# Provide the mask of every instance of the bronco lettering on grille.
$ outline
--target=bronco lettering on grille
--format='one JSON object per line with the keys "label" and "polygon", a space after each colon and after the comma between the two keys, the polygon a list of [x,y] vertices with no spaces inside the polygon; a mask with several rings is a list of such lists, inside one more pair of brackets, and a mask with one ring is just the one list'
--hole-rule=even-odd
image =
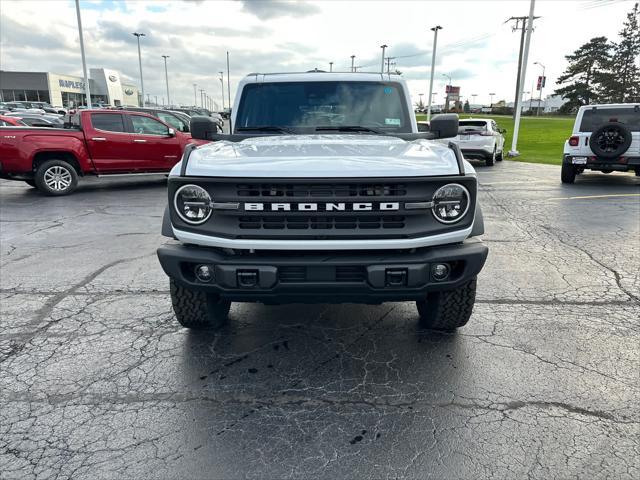
{"label": "bronco lettering on grille", "polygon": [[374,203],[370,202],[352,203],[347,203],[340,202],[336,203],[244,203],[244,211],[322,211],[326,212],[337,211],[394,211],[400,209],[400,202],[386,202]]}

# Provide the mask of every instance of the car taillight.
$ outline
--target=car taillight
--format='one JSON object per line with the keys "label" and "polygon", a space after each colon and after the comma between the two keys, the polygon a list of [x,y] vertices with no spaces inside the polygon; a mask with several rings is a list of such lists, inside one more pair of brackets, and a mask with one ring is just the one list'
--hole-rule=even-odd
{"label": "car taillight", "polygon": [[575,136],[571,136],[569,140],[569,145],[574,147],[579,146],[579,137]]}

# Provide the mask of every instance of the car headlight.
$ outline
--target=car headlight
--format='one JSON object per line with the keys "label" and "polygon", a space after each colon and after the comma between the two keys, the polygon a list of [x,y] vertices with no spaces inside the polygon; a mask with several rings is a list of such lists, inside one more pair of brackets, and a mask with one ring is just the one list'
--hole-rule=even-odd
{"label": "car headlight", "polygon": [[181,219],[190,224],[201,224],[208,220],[212,212],[212,201],[208,192],[204,189],[196,185],[189,184],[181,187],[176,191],[174,198],[174,206],[177,213]]}
{"label": "car headlight", "polygon": [[462,219],[468,211],[470,203],[470,196],[468,190],[460,184],[451,183],[443,186],[438,189],[433,196],[433,204],[432,211],[435,218],[439,221],[446,224],[454,223]]}

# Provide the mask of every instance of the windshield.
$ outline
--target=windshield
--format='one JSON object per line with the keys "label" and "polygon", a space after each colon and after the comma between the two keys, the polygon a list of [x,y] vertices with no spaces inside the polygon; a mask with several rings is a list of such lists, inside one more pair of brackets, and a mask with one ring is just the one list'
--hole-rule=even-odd
{"label": "windshield", "polygon": [[373,82],[336,81],[334,82],[284,82],[253,84],[246,85],[243,90],[236,120],[236,129],[240,130],[264,127],[279,127],[290,131],[298,128],[304,130],[351,128],[356,127],[366,127],[375,131],[404,132],[411,132],[411,126],[403,90],[398,83]]}

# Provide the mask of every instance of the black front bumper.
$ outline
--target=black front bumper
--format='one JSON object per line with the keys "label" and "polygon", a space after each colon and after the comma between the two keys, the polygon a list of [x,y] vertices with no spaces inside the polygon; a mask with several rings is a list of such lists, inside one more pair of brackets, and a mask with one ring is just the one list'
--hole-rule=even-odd
{"label": "black front bumper", "polygon": [[461,148],[463,156],[467,159],[477,159],[484,160],[492,158],[492,153],[482,149],[471,149]]}
{"label": "black front bumper", "polygon": [[[312,252],[300,253],[278,252],[262,252],[248,255],[234,255],[215,249],[186,245],[167,245],[157,249],[158,257],[165,272],[178,283],[190,289],[214,292],[227,299],[238,302],[287,303],[379,303],[387,301],[405,301],[422,299],[428,291],[452,290],[478,275],[486,260],[488,249],[479,239],[471,238],[462,243],[407,251],[363,252]],[[194,273],[197,265],[211,265],[214,270],[214,279],[207,283],[197,280]],[[432,268],[437,263],[447,263],[452,271],[446,280],[438,281],[433,277]]]}

